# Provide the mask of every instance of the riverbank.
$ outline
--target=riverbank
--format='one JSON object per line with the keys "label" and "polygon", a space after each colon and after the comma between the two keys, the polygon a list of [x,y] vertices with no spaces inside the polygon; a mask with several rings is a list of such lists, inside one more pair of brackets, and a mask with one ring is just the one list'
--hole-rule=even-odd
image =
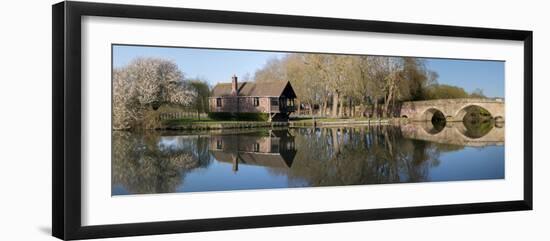
{"label": "riverbank", "polygon": [[398,119],[392,119],[388,118],[384,119],[370,119],[366,118],[352,119],[338,119],[327,118],[323,119],[308,119],[292,121],[289,121],[289,127],[328,127],[335,126],[333,127],[339,126],[362,125],[385,125],[389,124],[398,123]]}
{"label": "riverbank", "polygon": [[255,128],[270,127],[327,127],[367,125],[379,125],[398,124],[402,121],[398,118],[375,119],[361,118],[355,119],[333,118],[304,118],[300,119],[293,119],[287,122],[277,122],[255,121],[227,121],[205,120],[197,121],[199,120],[174,120],[164,123],[160,130],[207,130],[230,129]]}
{"label": "riverbank", "polygon": [[289,126],[289,122],[275,122],[253,121],[206,121],[204,122],[184,122],[176,124],[167,125],[163,126],[162,130],[206,130],[229,129],[251,128],[272,127],[282,127]]}

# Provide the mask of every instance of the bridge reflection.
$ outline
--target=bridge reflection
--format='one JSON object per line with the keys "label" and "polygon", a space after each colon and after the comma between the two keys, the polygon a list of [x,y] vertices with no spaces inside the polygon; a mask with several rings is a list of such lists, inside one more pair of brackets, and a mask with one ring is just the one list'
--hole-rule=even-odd
{"label": "bridge reflection", "polygon": [[439,143],[479,147],[493,145],[504,145],[505,138],[504,123],[496,123],[491,121],[478,123],[460,122],[448,122],[440,125],[428,121],[423,122],[413,122],[401,126],[401,130],[402,134],[405,138],[421,140]]}

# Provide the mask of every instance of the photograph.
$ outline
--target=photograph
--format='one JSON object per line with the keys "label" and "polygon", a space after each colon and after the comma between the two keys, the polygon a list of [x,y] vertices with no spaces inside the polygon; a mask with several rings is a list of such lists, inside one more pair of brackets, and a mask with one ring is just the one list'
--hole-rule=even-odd
{"label": "photograph", "polygon": [[233,241],[335,241],[393,240],[404,241],[549,240],[550,201],[548,147],[550,112],[550,71],[545,71],[550,60],[544,53],[550,53],[550,10],[543,1],[490,1],[468,0],[453,4],[435,0],[421,1],[342,1],[288,0],[266,1],[235,0],[164,1],[154,0],[26,0],[5,2],[2,7],[2,104],[2,193],[0,241],[96,240],[101,241]]}
{"label": "photograph", "polygon": [[112,127],[111,196],[125,195],[250,190],[285,188],[308,188],[359,185],[374,185],[452,181],[479,181],[505,178],[505,124],[504,61],[331,53],[287,52],[279,51],[112,44]]}

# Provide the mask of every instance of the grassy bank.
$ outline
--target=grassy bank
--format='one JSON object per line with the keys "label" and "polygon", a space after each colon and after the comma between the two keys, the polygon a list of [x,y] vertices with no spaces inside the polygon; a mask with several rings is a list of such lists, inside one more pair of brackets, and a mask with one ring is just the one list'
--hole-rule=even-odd
{"label": "grassy bank", "polygon": [[320,118],[302,117],[300,118],[293,118],[286,122],[251,121],[239,121],[229,120],[225,121],[208,118],[191,118],[168,120],[163,121],[161,129],[168,130],[206,130],[227,129],[250,128],[273,127],[283,127],[287,126],[290,127],[333,126],[362,125],[378,125],[399,123],[399,119],[385,118],[378,119],[370,118]]}
{"label": "grassy bank", "polygon": [[370,125],[389,124],[393,123],[398,122],[398,119],[386,118],[353,118],[296,118],[290,120],[288,124],[292,127],[311,126],[335,126],[358,125]]}
{"label": "grassy bank", "polygon": [[278,122],[256,121],[224,121],[208,119],[201,118],[200,120],[198,119],[187,118],[183,119],[169,120],[163,121],[163,127],[160,129],[169,130],[207,130],[226,129],[249,128],[272,127],[277,127],[288,126],[288,122]]}

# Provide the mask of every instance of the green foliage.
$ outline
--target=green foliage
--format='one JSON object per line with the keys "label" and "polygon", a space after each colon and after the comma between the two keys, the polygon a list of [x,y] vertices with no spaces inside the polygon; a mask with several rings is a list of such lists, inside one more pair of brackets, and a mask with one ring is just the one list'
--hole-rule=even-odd
{"label": "green foliage", "polygon": [[478,120],[470,119],[469,120],[465,119],[464,122],[463,122],[466,128],[466,133],[465,131],[464,135],[471,138],[479,138],[485,136],[494,126],[494,121],[491,119]]}
{"label": "green foliage", "polygon": [[477,88],[477,89],[474,90],[470,95],[471,98],[487,98],[484,94],[482,89]]}
{"label": "green foliage", "polygon": [[268,121],[269,119],[269,114],[265,113],[241,113],[219,112],[210,112],[209,114],[208,112],[208,117],[213,120],[228,121]]}
{"label": "green foliage", "polygon": [[196,79],[189,79],[190,86],[197,94],[197,96],[191,105],[198,113],[204,113],[208,112],[209,108],[208,103],[208,99],[210,95],[210,88],[207,82],[206,81],[199,78],[194,78]]}
{"label": "green foliage", "polygon": [[426,87],[433,83],[437,77],[436,74],[432,73],[428,70],[426,68],[424,63],[421,59],[409,57],[405,57],[403,63],[403,69],[401,75],[404,80],[399,82],[398,90],[399,94],[399,100],[421,100],[425,98],[426,94]]}
{"label": "green foliage", "polygon": [[429,86],[426,91],[426,95],[424,99],[449,99],[464,98],[468,98],[469,94],[462,88],[455,86],[448,85],[442,84],[435,84],[430,86]]}
{"label": "green foliage", "polygon": [[465,109],[466,113],[463,120],[466,122],[478,122],[492,119],[492,117],[489,111],[483,108],[476,106],[470,106]]}
{"label": "green foliage", "polygon": [[426,87],[424,91],[424,96],[420,97],[420,99],[430,100],[431,99],[446,99],[467,98],[488,98],[484,95],[483,90],[479,89],[474,90],[471,94],[468,94],[463,88],[455,86],[443,84],[433,84]]}

